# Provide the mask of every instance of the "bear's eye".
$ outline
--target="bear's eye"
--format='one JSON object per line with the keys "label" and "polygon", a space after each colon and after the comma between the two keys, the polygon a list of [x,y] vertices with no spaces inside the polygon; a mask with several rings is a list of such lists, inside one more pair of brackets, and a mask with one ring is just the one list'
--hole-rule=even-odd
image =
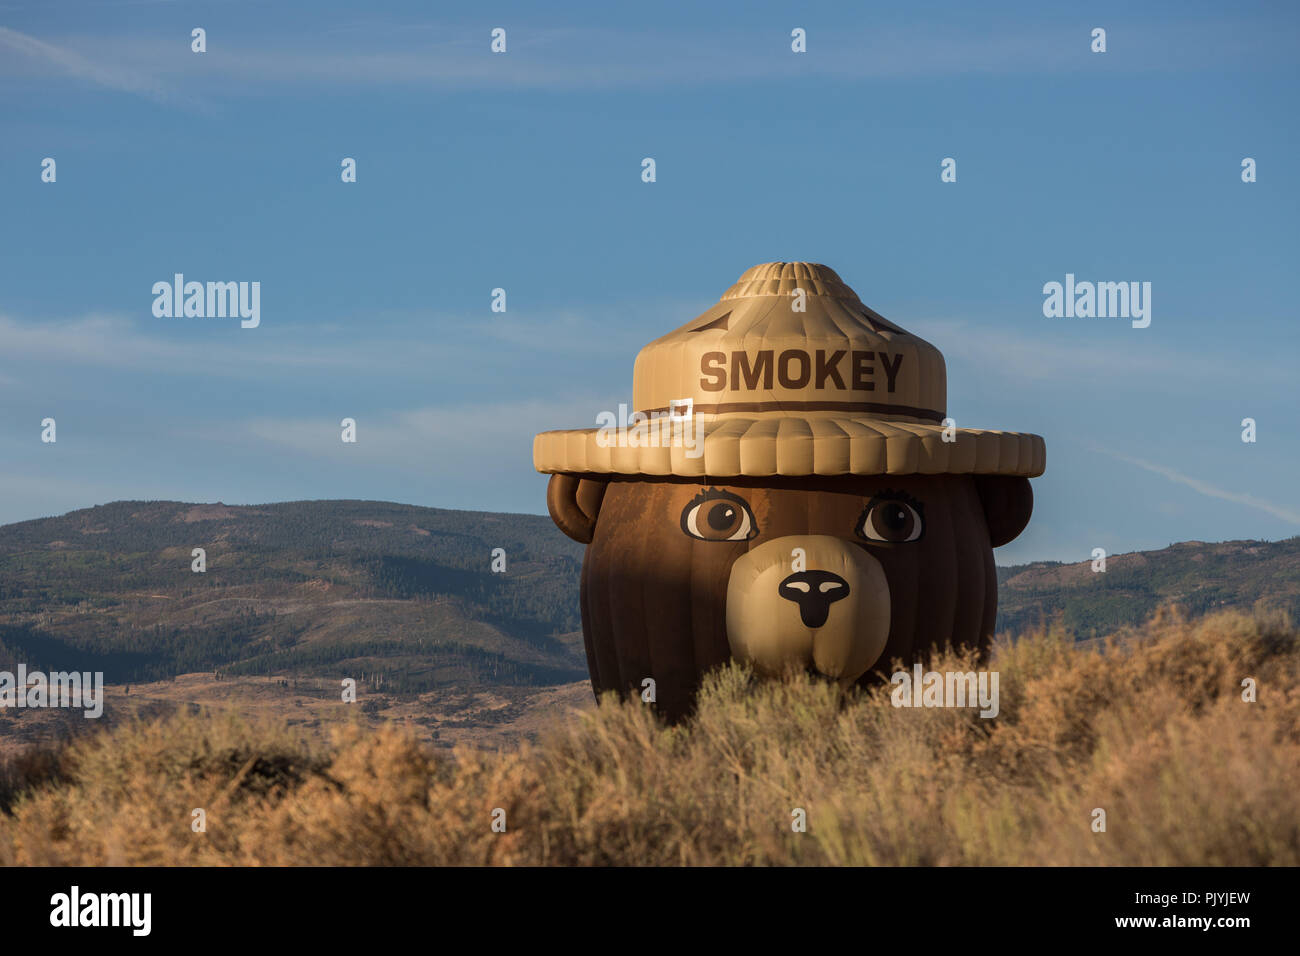
{"label": "bear's eye", "polygon": [[908,542],[918,540],[924,529],[921,503],[902,493],[886,492],[872,499],[859,520],[856,533],[867,540],[885,542]]}
{"label": "bear's eye", "polygon": [[716,489],[709,489],[692,500],[683,511],[681,518],[681,526],[684,532],[694,538],[710,541],[744,541],[757,534],[756,522],[747,503],[737,495]]}

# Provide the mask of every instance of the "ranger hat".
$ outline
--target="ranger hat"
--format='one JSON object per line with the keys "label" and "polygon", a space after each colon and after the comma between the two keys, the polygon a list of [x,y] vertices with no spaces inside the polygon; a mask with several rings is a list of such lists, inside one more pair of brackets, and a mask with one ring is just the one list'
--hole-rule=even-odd
{"label": "ranger hat", "polygon": [[626,430],[614,426],[612,413],[596,427],[542,432],[534,440],[534,467],[544,473],[635,476],[734,477],[941,474],[1039,476],[1045,469],[1045,441],[1033,434],[959,427],[947,419],[945,362],[937,348],[868,309],[831,268],[813,262],[771,262],[750,267],[710,310],[644,347],[635,360],[632,409]]}

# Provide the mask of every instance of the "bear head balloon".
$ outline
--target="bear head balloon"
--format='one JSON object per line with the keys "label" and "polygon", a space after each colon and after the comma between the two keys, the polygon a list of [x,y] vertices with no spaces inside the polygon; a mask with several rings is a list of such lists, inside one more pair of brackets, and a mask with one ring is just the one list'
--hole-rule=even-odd
{"label": "bear head balloon", "polygon": [[867,680],[876,662],[911,661],[937,645],[969,645],[985,651],[993,633],[997,595],[993,548],[1015,539],[1031,517],[1030,479],[1045,471],[1045,445],[1037,435],[959,427],[947,417],[945,360],[934,346],[869,310],[831,268],[810,262],[773,262],[751,267],[708,311],[643,348],[635,361],[632,415],[603,413],[594,428],[543,432],[534,438],[534,467],[551,475],[547,495],[549,514],[564,533],[587,546],[581,578],[581,611],[588,664],[594,690],[644,695],[671,721],[689,714],[703,674],[734,657],[762,674],[807,668],[845,686]]}

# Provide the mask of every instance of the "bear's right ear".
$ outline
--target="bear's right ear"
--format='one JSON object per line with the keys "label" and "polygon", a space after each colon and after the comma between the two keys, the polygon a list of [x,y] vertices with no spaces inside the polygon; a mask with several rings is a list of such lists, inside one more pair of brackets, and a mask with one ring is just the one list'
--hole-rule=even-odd
{"label": "bear's right ear", "polygon": [[596,522],[607,485],[606,480],[595,478],[581,478],[571,475],[553,474],[548,484],[547,503],[549,512],[554,522],[567,536],[581,543],[589,544],[593,539]]}
{"label": "bear's right ear", "polygon": [[991,544],[995,549],[1015,539],[1027,526],[1033,511],[1033,494],[1028,478],[1015,476],[987,475],[976,475],[975,481],[987,522]]}

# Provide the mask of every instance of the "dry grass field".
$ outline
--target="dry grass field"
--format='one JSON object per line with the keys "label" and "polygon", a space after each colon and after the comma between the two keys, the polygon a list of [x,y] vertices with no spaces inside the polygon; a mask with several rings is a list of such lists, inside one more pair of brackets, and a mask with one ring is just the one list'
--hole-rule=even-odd
{"label": "dry grass field", "polygon": [[[1000,673],[1001,713],[989,721],[966,709],[895,709],[887,687],[842,698],[831,687],[802,678],[760,682],[734,666],[711,676],[694,721],[667,729],[639,702],[578,709],[557,700],[554,719],[536,741],[491,750],[466,742],[448,752],[412,721],[336,721],[328,738],[274,716],[243,718],[233,708],[180,709],[165,718],[124,720],[103,732],[11,757],[0,779],[0,864],[384,865],[447,864],[1286,865],[1300,865],[1300,647],[1295,626],[1281,613],[1227,611],[1191,621],[1166,608],[1142,627],[1081,648],[1057,627],[997,644],[991,666]],[[930,662],[935,670],[970,670],[970,661],[952,655]],[[1257,682],[1258,701],[1242,701],[1244,678]],[[806,811],[806,833],[791,829],[794,810]],[[1091,827],[1096,807],[1106,810],[1106,832]],[[196,807],[207,815],[204,833],[190,826]],[[505,833],[491,829],[497,808],[505,813]]]}
{"label": "dry grass field", "polygon": [[[277,724],[296,731],[313,744],[330,740],[335,728],[347,723],[375,729],[388,724],[408,726],[412,733],[442,750],[467,745],[482,749],[510,748],[539,735],[559,712],[594,707],[589,680],[542,687],[479,687],[412,694],[387,693],[365,685],[358,686],[355,704],[343,704],[338,681],[247,676],[218,680],[209,672],[180,675],[172,679],[133,685],[107,685],[104,689],[104,714],[91,729],[115,727],[123,723],[170,716],[181,710],[201,710],[211,719],[229,711],[258,724]],[[0,710],[0,765],[32,748],[48,748],[73,735],[87,732],[88,725],[79,710]]]}

